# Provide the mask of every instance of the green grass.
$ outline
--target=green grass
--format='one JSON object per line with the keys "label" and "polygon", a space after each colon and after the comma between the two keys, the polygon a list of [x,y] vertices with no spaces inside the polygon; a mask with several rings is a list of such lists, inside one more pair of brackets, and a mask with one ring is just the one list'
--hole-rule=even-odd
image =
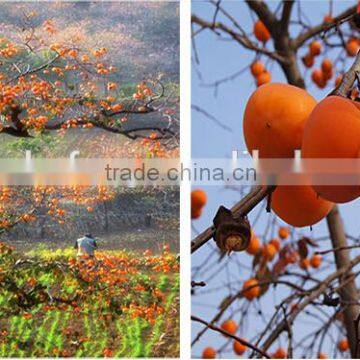
{"label": "green grass", "polygon": [[[144,257],[140,254],[124,251],[112,251],[100,253],[94,265],[89,262],[85,265],[77,265],[74,256],[74,250],[70,249],[51,251],[43,248],[21,256],[4,245],[0,249],[0,357],[101,357],[105,356],[124,357],[179,357],[179,325],[178,314],[179,282],[178,265],[175,255],[166,253],[161,255]],[[166,274],[153,268],[162,263],[170,266],[172,270]]]}

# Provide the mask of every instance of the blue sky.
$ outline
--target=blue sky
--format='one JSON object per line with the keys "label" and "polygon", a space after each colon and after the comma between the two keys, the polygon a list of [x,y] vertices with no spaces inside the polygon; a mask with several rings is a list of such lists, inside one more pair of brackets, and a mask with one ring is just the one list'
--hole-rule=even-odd
{"label": "blue sky", "polygon": [[[247,100],[256,87],[249,71],[245,71],[242,75],[220,86],[216,94],[214,88],[206,85],[246,68],[253,60],[254,54],[244,49],[235,42],[219,40],[214,33],[207,30],[199,34],[195,40],[199,63],[195,65],[193,53],[192,92],[192,103],[204,109],[229,127],[231,131],[224,130],[196,111],[192,112],[192,158],[201,158],[230,157],[233,150],[246,150],[242,133],[242,117]],[[239,270],[237,262],[246,266],[250,265],[248,257],[243,254],[231,254],[231,261],[225,259],[220,263],[214,263],[212,270],[216,272],[216,278],[211,279],[206,288],[214,291],[193,298],[192,313],[209,321],[217,311],[216,307],[229,291],[216,289],[230,280],[246,279],[250,271],[245,269]],[[193,235],[209,226],[219,206],[223,205],[230,207],[241,198],[240,189],[234,191],[221,187],[210,186],[204,187],[208,196],[208,202],[201,218],[193,222]],[[356,237],[360,235],[360,224],[358,219],[360,200],[341,206],[341,211],[346,227],[346,232]],[[329,3],[325,1],[303,1],[301,5],[304,12],[312,24],[318,24],[329,11]],[[244,29],[252,29],[253,21],[246,4],[241,1],[223,1],[228,12],[241,22]],[[193,349],[193,356],[199,356],[204,346],[211,345],[218,348],[225,344],[225,339],[209,330]],[[274,304],[284,297],[286,289],[279,287],[276,291],[272,291],[261,300],[261,308],[265,314],[272,315]],[[204,1],[194,1],[192,12],[211,21],[214,11],[214,6]],[[192,256],[192,267],[201,264],[214,249],[213,240],[209,245],[205,246]],[[307,229],[302,229],[296,234],[296,238],[304,234],[317,238],[327,234],[326,221],[322,222],[313,227],[312,233]],[[330,90],[333,85],[333,79],[325,90],[319,90],[307,80],[308,91],[318,100],[322,99]],[[257,323],[245,323],[238,334],[250,338],[258,324],[256,314],[251,318]],[[297,322],[296,328],[299,339],[308,332],[311,319],[305,317]],[[333,15],[335,15],[357,2],[356,1],[334,1]],[[285,82],[284,75],[276,64],[268,64],[275,82]],[[270,217],[262,210],[255,229],[261,235]],[[325,55],[333,59],[338,55],[338,49],[330,53],[319,57],[314,67],[318,67]],[[325,350],[331,357],[333,346],[329,338]],[[325,241],[320,243],[323,249],[329,249],[330,241]],[[260,207],[249,216],[251,221],[260,211]],[[202,327],[193,324],[193,334]],[[210,271],[195,280],[204,280]],[[269,6],[274,9],[278,2],[272,1]],[[329,271],[324,264],[323,277]],[[305,55],[306,49],[299,52],[299,56]],[[238,313],[233,316],[239,321],[241,317]],[[282,337],[281,341],[284,346],[287,340]],[[230,350],[223,355],[232,356]],[[310,70],[306,75],[306,80],[310,77]],[[338,332],[334,331],[335,341]],[[324,258],[331,260],[331,255]],[[353,257],[357,250],[351,252]],[[250,311],[255,311],[254,306]],[[299,30],[295,28],[295,33]]]}

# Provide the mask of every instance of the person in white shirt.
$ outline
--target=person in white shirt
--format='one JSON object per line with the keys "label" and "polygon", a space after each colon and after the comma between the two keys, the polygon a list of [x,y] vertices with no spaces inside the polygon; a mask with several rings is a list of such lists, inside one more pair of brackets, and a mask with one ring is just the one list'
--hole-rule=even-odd
{"label": "person in white shirt", "polygon": [[77,251],[77,256],[85,256],[94,257],[94,253],[98,246],[96,241],[91,234],[86,234],[81,238],[77,239],[74,247]]}

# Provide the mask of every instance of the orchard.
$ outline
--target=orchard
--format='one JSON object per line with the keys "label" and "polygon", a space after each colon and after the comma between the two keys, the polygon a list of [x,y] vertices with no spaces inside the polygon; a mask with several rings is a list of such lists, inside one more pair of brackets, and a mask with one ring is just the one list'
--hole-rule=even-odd
{"label": "orchard", "polygon": [[[191,243],[193,277],[192,286],[192,336],[193,356],[207,358],[225,357],[266,358],[356,358],[360,357],[359,254],[358,234],[351,234],[345,229],[350,225],[355,232],[360,199],[360,186],[355,184],[310,184],[261,184],[250,188],[227,185],[221,190],[206,186],[201,189],[208,203],[199,209],[197,198],[200,186],[192,192],[191,203],[194,237]],[[302,159],[338,160],[359,158],[360,144],[360,100],[359,95],[360,51],[360,3],[355,2],[246,1],[241,4],[210,1],[206,5],[193,7],[192,19],[194,68],[202,75],[196,80],[204,87],[214,89],[214,106],[207,110],[209,120],[216,119],[218,127],[225,128],[217,101],[229,118],[239,116],[239,107],[232,107],[236,96],[241,99],[242,125],[234,120],[231,124],[239,127],[236,131],[250,155],[257,149],[259,159],[294,159],[296,150],[300,150]],[[239,52],[239,58],[229,60],[229,67],[238,65],[241,69],[214,82],[202,83],[209,64],[203,65],[202,53],[207,53],[209,42],[214,47],[214,37],[225,41],[217,43],[219,54]],[[217,143],[232,142],[229,132],[218,134]],[[231,214],[221,222],[218,216],[224,212],[224,202]],[[252,88],[244,87],[245,81],[252,82]],[[196,150],[204,157],[206,149]],[[238,92],[226,90],[237,86]],[[224,196],[225,191],[230,191],[233,196]],[[213,67],[214,72],[220,73],[222,69]],[[346,215],[340,215],[344,208]]]}
{"label": "orchard", "polygon": [[[177,190],[161,187],[116,187],[99,184],[86,186],[68,183],[65,187],[33,182],[28,186],[9,183],[0,185],[0,357],[176,357],[179,353],[179,263],[177,254],[179,194]],[[162,158],[177,158],[179,154],[179,53],[178,3],[137,4],[133,2],[111,3],[81,2],[17,3],[4,1],[0,5],[0,158],[23,160],[26,151],[30,151],[32,159],[67,158],[76,150],[81,158],[119,158],[123,159]],[[84,254],[77,240],[86,237],[97,241],[95,254]]]}

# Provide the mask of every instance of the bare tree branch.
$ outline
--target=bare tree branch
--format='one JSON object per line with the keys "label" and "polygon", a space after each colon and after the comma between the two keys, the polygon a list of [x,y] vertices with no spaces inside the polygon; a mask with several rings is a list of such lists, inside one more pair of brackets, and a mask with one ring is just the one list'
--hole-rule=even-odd
{"label": "bare tree branch", "polygon": [[355,6],[348,9],[339,15],[334,18],[332,23],[328,23],[322,22],[322,23],[310,28],[309,30],[301,34],[294,40],[295,46],[297,48],[301,47],[307,40],[316,36],[337,26],[338,26],[344,22],[348,21],[356,12],[356,6]]}
{"label": "bare tree branch", "polygon": [[228,26],[220,22],[213,23],[202,19],[195,15],[192,15],[192,20],[191,18],[192,23],[196,23],[203,28],[207,28],[217,33],[216,31],[219,30],[230,36],[237,42],[247,49],[256,51],[265,55],[271,58],[280,62],[287,62],[286,58],[277,53],[258,46],[252,42],[246,37],[236,32]]}
{"label": "bare tree branch", "polygon": [[206,326],[206,327],[218,332],[235,340],[246,346],[256,352],[265,357],[270,359],[271,357],[264,351],[263,351],[257,347],[247,341],[232,334],[212,324],[207,322],[204,320],[200,318],[195,316],[191,316],[191,320],[197,322],[201,323]]}
{"label": "bare tree branch", "polygon": [[280,24],[282,31],[287,32],[288,32],[288,29],[291,16],[292,9],[294,4],[294,0],[283,0],[283,9]]}

